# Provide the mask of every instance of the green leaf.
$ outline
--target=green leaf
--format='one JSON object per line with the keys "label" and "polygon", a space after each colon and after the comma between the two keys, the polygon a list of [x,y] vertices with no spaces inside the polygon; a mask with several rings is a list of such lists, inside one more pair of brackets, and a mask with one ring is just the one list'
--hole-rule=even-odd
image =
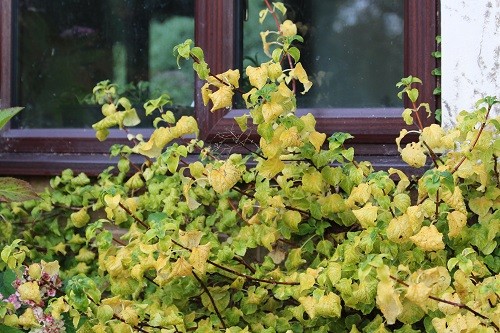
{"label": "green leaf", "polygon": [[293,59],[296,64],[299,60],[300,58],[300,53],[299,49],[295,47],[290,47],[292,48],[288,49],[288,52]]}
{"label": "green leaf", "polygon": [[244,114],[244,115],[237,117],[234,118],[238,125],[241,131],[244,132],[248,129],[248,118],[251,117],[247,114]]}
{"label": "green leaf", "polygon": [[0,112],[0,129],[3,128],[8,121],[17,114],[24,108],[22,107],[11,107],[13,108],[1,109]]}
{"label": "green leaf", "polygon": [[416,102],[417,98],[418,100],[419,93],[418,89],[414,88],[407,90],[407,94],[409,98],[412,102]]}
{"label": "green leaf", "polygon": [[431,74],[435,76],[441,76],[441,68],[434,68],[436,69],[432,70]]}
{"label": "green leaf", "polygon": [[39,197],[29,183],[25,181],[10,177],[0,177],[0,202],[20,202],[30,200],[39,199]]}

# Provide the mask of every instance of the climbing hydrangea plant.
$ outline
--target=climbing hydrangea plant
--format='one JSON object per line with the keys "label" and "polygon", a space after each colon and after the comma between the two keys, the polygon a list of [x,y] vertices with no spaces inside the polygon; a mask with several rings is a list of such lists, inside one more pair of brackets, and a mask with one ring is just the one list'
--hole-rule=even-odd
{"label": "climbing hydrangea plant", "polygon": [[[140,135],[128,135],[133,146],[113,146],[110,154],[120,158],[116,167],[105,170],[95,181],[67,170],[54,180],[39,202],[16,203],[2,209],[2,232],[8,241],[1,253],[2,267],[18,273],[13,296],[0,303],[0,323],[33,332],[43,331],[47,317],[56,321],[67,316],[77,332],[401,332],[498,332],[500,327],[498,238],[500,225],[499,204],[499,119],[490,117],[491,110],[500,102],[491,96],[479,101],[476,110],[460,113],[456,128],[446,130],[437,125],[423,126],[418,110],[430,108],[426,103],[417,104],[419,79],[411,76],[399,81],[400,97],[407,96],[413,105],[402,113],[407,125],[417,125],[414,131],[403,130],[397,141],[403,160],[417,168],[433,163],[417,181],[398,169],[375,171],[369,162],[356,161],[354,150],[346,145],[351,136],[340,132],[328,136],[315,130],[316,120],[312,114],[296,116],[296,92],[306,93],[313,86],[300,62],[300,50],[293,45],[302,41],[293,22],[285,20],[275,30],[262,33],[263,44],[271,59],[257,67],[247,67],[245,73],[252,87],[247,93],[238,88],[242,74],[237,69],[214,75],[205,61],[203,51],[188,40],[174,48],[179,61],[190,60],[199,77],[207,82],[202,88],[203,101],[214,111],[232,106],[234,96],[241,95],[249,111],[235,120],[242,132],[255,130],[259,137],[258,149],[247,154],[219,154],[197,138],[198,128],[195,118],[184,116],[177,120],[167,108],[169,101],[167,94],[145,104],[146,113],[159,113],[152,135],[146,140]],[[130,127],[138,123],[137,111],[108,84],[103,82],[93,91],[102,105],[103,120],[94,125],[98,139],[104,140],[111,126]],[[281,3],[265,3],[269,6],[258,15],[264,20],[269,14],[277,21],[287,10]],[[41,230],[25,228],[21,242],[13,224],[34,221],[49,237],[41,237]],[[59,267],[46,272],[56,280],[49,289],[44,288],[44,267]],[[401,144],[408,131],[418,134],[415,142]],[[144,157],[142,166],[132,163],[132,154]],[[59,273],[66,283],[59,286]],[[26,303],[15,305],[14,298]]]}

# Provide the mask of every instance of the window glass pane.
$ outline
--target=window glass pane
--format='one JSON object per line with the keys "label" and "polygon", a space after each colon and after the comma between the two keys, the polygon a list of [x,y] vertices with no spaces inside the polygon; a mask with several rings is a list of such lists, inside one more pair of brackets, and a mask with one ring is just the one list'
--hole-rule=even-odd
{"label": "window glass pane", "polygon": [[[14,74],[17,84],[14,98],[16,105],[27,107],[13,123],[13,127],[24,128],[88,127],[101,117],[100,110],[91,100],[91,92],[96,83],[103,80],[109,80],[119,85],[120,89],[137,107],[141,107],[145,100],[156,97],[166,92],[174,99],[175,111],[185,114],[193,112],[194,76],[188,66],[179,72],[172,50],[173,46],[188,38],[194,39],[194,0],[60,0],[56,1],[36,0],[19,0],[18,4],[16,40]],[[151,121],[144,120],[144,126],[151,126]]]}
{"label": "window glass pane", "polygon": [[[301,61],[314,84],[312,89],[305,96],[298,96],[298,107],[352,108],[367,107],[397,107],[402,105],[396,94],[395,84],[403,75],[403,0],[284,0],[287,7],[287,17],[297,23],[299,32],[305,39],[305,43],[297,45],[301,52]],[[265,6],[262,1],[249,1],[253,11],[249,21],[245,23],[244,32],[245,45],[255,45],[260,42],[260,36],[254,32],[259,24],[256,13]],[[250,53],[245,47],[245,57],[252,57],[254,53]],[[272,25],[263,29],[277,30]],[[274,23],[271,17],[267,17],[268,23]],[[265,55],[261,54],[259,61],[265,60]]]}

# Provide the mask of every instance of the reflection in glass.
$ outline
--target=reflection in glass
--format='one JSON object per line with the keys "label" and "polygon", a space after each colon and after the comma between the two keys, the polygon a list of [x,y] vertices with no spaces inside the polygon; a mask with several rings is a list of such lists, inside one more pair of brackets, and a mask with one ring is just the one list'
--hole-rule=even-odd
{"label": "reflection in glass", "polygon": [[[173,98],[179,113],[192,113],[194,78],[189,66],[179,71],[172,50],[173,46],[189,38],[194,39],[194,0],[163,1],[159,0],[61,0],[57,1],[35,0],[18,0],[16,48],[14,76],[17,80],[15,104],[27,107],[13,123],[14,127],[54,128],[59,127],[88,127],[101,117],[100,108],[93,105],[90,94],[96,83],[103,80],[109,80],[119,85],[121,91],[139,107],[147,100],[166,92]],[[145,126],[151,125],[151,121],[145,121]]]}
{"label": "reflection in glass", "polygon": [[[397,107],[402,105],[396,94],[395,84],[403,75],[403,0],[286,0],[287,17],[297,23],[299,32],[306,40],[303,44],[297,45],[301,51],[301,61],[314,84],[312,89],[305,96],[299,96],[298,103],[299,107],[349,108],[380,107]],[[259,21],[251,16],[251,21],[245,23],[245,39],[253,39],[255,43],[260,36],[254,37],[249,33]],[[255,5],[262,9],[264,5],[261,1],[250,1],[251,5]]]}

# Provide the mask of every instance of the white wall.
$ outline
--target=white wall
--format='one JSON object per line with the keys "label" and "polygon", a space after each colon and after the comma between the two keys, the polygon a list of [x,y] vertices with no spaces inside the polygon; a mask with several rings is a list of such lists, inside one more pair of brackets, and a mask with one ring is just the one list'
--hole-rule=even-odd
{"label": "white wall", "polygon": [[442,93],[443,125],[453,124],[457,113],[465,109],[471,109],[479,98],[489,95],[493,95],[500,99],[500,0],[441,0],[441,12],[442,60],[441,64],[442,72]]}

